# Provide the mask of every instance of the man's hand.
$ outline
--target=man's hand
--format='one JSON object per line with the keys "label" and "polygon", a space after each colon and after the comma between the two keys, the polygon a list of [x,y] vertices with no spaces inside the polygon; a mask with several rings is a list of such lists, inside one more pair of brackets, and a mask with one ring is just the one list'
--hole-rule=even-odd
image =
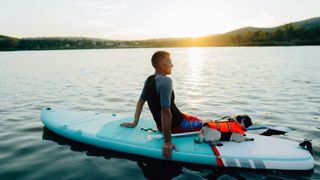
{"label": "man's hand", "polygon": [[136,127],[139,121],[140,116],[143,106],[145,102],[145,100],[140,100],[137,102],[136,109],[136,110],[134,118],[134,122],[125,122],[120,124],[120,126],[125,127],[132,128]]}
{"label": "man's hand", "polygon": [[125,123],[121,123],[120,126],[125,127],[132,128],[136,127],[137,123],[131,122],[123,122]]}
{"label": "man's hand", "polygon": [[164,143],[162,149],[162,153],[165,159],[170,160],[172,157],[172,149],[176,150],[177,152],[176,146],[174,144],[170,143]]}

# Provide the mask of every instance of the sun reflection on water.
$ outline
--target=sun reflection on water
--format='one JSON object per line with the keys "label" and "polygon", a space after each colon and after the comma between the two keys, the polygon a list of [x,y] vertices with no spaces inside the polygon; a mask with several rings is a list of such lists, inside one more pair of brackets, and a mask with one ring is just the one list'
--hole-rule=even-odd
{"label": "sun reflection on water", "polygon": [[205,92],[204,85],[204,76],[203,71],[205,63],[205,53],[204,55],[205,51],[203,48],[192,47],[194,48],[189,48],[187,52],[187,61],[186,68],[187,72],[185,86],[187,87],[185,93],[185,102],[188,102],[188,105],[190,113],[194,114],[200,110],[202,105],[205,104],[206,98],[204,94],[203,93]]}
{"label": "sun reflection on water", "polygon": [[188,53],[188,66],[189,74],[188,79],[192,84],[196,85],[200,84],[203,80],[202,75],[203,63],[204,59],[203,55],[204,51],[203,48],[192,47],[194,48],[189,48]]}

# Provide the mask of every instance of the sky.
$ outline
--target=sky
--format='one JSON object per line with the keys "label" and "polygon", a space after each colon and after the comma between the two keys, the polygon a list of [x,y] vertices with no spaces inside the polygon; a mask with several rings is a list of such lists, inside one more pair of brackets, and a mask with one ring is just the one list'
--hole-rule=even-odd
{"label": "sky", "polygon": [[124,40],[138,40],[155,38],[176,37],[195,37],[223,33],[239,28],[247,26],[264,27],[272,27],[292,22],[320,16],[320,0],[0,0],[0,34],[19,38],[26,37],[87,37]]}

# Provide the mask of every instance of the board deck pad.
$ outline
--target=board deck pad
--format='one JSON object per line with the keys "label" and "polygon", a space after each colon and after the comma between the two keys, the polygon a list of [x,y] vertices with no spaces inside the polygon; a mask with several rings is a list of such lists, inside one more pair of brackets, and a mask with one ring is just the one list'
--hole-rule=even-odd
{"label": "board deck pad", "polygon": [[[192,135],[172,137],[172,141],[177,147],[179,151],[172,151],[172,160],[175,161],[185,162],[224,167],[232,167],[258,169],[300,170],[308,170],[314,168],[314,160],[311,154],[305,149],[299,146],[298,142],[284,139],[247,133],[247,136],[254,138],[254,141],[248,141],[240,143],[232,142],[222,142],[223,146],[214,146],[219,154],[214,153],[212,147],[206,143],[198,144],[193,141],[197,138],[197,134]],[[79,142],[117,151],[139,155],[160,159],[164,159],[162,155],[163,138],[148,138],[148,136],[154,136],[161,135],[160,131],[154,132],[141,130],[141,128],[148,128],[157,129],[153,119],[140,119],[139,124],[134,128],[128,128],[119,126],[123,122],[132,122],[133,118],[120,116],[115,114],[101,114],[93,112],[86,112],[56,109],[52,108],[43,108],[41,111],[41,119],[44,125],[52,131],[62,136]]]}

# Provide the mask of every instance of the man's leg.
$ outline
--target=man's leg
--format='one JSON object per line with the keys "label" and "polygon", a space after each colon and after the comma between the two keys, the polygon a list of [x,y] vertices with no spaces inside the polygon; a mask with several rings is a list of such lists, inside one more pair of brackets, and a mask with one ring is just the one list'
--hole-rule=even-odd
{"label": "man's leg", "polygon": [[200,131],[202,129],[203,123],[204,122],[203,119],[193,116],[183,113],[184,118],[180,125],[172,129],[172,133],[178,133],[189,132]]}

